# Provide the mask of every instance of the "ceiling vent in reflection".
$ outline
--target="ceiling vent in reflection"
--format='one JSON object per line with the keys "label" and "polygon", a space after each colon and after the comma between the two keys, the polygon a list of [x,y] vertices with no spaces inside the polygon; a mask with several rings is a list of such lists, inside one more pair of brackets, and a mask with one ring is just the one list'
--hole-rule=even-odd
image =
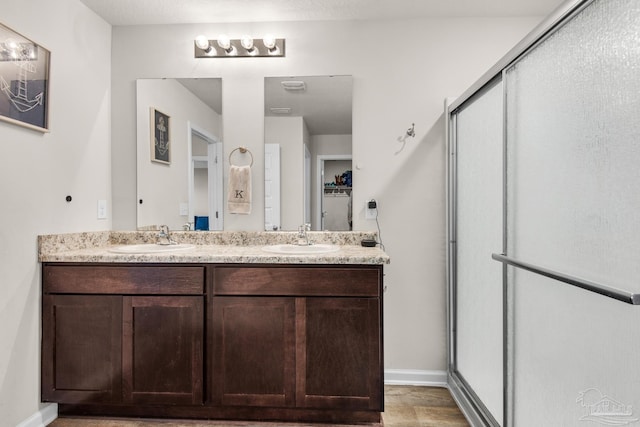
{"label": "ceiling vent in reflection", "polygon": [[298,81],[291,80],[287,81],[282,81],[281,83],[284,89],[288,91],[305,91],[306,89],[306,85],[304,81]]}
{"label": "ceiling vent in reflection", "polygon": [[273,107],[269,109],[273,114],[290,114],[291,112],[291,108],[287,107]]}

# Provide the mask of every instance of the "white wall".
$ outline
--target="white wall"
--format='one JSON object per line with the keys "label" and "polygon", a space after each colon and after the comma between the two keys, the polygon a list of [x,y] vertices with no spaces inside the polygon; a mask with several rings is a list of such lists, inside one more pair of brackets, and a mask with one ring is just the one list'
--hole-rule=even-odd
{"label": "white wall", "polygon": [[[13,427],[33,415],[43,406],[40,402],[40,319],[41,286],[36,239],[38,234],[107,230],[111,229],[111,220],[97,220],[97,199],[111,200],[111,136],[110,119],[111,111],[110,74],[111,28],[76,0],[2,0],[2,23],[51,50],[51,75],[49,114],[51,133],[44,134],[0,121],[0,201],[0,396],[0,427]],[[66,195],[72,195],[72,203],[65,202]]]}
{"label": "white wall", "polygon": [[311,136],[313,149],[311,153],[315,156],[321,154],[331,155],[338,154],[352,154],[352,135],[348,134],[346,135],[315,135]]}
{"label": "white wall", "polygon": [[[461,94],[540,21],[539,17],[507,18],[424,19],[389,21],[303,22],[117,27],[113,29],[113,150],[114,190],[115,228],[135,228],[135,107],[134,80],[143,77],[223,77],[223,120],[225,153],[242,144],[254,153],[253,184],[254,207],[250,216],[224,217],[227,230],[262,230],[264,213],[259,204],[263,197],[263,127],[264,77],[286,75],[353,75],[353,132],[354,230],[375,230],[375,221],[364,219],[364,202],[372,197],[379,201],[379,218],[383,241],[392,261],[385,267],[388,290],[385,295],[385,367],[391,369],[446,370],[445,274],[445,153],[443,99]],[[270,32],[286,39],[287,52],[284,58],[199,59],[193,58],[193,40],[199,34],[214,36],[224,32],[233,37],[246,33],[261,35]],[[405,149],[396,155],[402,145],[396,140],[415,122],[416,137],[408,139]],[[165,54],[160,55],[148,45],[161,46]]]}
{"label": "white wall", "polygon": [[[295,230],[300,225],[304,223],[303,214],[303,198],[304,182],[303,177],[304,145],[304,122],[302,117],[265,117],[264,143],[280,144],[280,163],[281,167],[280,176],[281,199],[280,203],[281,211],[281,230]],[[257,184],[263,190],[264,184],[260,185],[259,177],[255,177],[255,171],[253,177],[253,195],[257,194],[254,189]],[[253,202],[260,206],[264,206],[264,192],[259,202],[255,197]],[[264,161],[260,164],[264,166]]]}
{"label": "white wall", "polygon": [[[209,214],[208,180],[208,168],[196,168],[194,171],[194,216],[208,216]],[[190,218],[187,220],[193,222],[194,219]]]}

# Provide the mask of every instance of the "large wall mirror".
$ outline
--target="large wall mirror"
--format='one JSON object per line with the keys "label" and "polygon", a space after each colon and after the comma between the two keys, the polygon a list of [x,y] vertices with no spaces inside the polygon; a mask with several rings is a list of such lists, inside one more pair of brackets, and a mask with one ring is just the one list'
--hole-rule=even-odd
{"label": "large wall mirror", "polygon": [[223,230],[223,164],[215,159],[222,159],[222,81],[218,78],[192,79],[168,79],[140,79],[136,81],[137,123],[137,226],[140,230],[155,229],[160,225],[168,225],[171,230],[193,229],[206,230]]}
{"label": "large wall mirror", "polygon": [[352,76],[284,76],[286,77],[265,77],[265,230],[296,230],[302,223],[310,223],[313,230],[343,231],[352,229],[351,213],[352,209]]}

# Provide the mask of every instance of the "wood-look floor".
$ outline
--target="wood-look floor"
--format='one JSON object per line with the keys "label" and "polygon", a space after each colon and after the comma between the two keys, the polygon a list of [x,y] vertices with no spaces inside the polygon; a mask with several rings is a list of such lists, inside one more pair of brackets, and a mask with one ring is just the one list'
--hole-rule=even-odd
{"label": "wood-look floor", "polygon": [[[385,386],[385,411],[383,415],[383,427],[465,427],[469,425],[455,403],[447,389],[443,388],[407,386]],[[167,427],[329,427],[363,427],[362,425],[356,426],[320,424],[311,424],[260,422],[199,421],[189,420],[160,420],[72,418],[58,418],[48,427],[150,427],[154,426]]]}

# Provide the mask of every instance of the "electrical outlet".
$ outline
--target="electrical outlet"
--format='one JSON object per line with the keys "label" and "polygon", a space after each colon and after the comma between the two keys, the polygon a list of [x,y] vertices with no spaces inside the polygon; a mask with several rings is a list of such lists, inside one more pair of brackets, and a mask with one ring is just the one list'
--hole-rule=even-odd
{"label": "electrical outlet", "polygon": [[106,219],[107,217],[107,201],[105,200],[98,200],[97,205],[97,219]]}
{"label": "electrical outlet", "polygon": [[365,219],[376,219],[377,215],[377,203],[373,198],[365,203]]}
{"label": "electrical outlet", "polygon": [[184,202],[181,202],[179,205],[179,215],[182,216],[187,216],[189,213],[189,204]]}

